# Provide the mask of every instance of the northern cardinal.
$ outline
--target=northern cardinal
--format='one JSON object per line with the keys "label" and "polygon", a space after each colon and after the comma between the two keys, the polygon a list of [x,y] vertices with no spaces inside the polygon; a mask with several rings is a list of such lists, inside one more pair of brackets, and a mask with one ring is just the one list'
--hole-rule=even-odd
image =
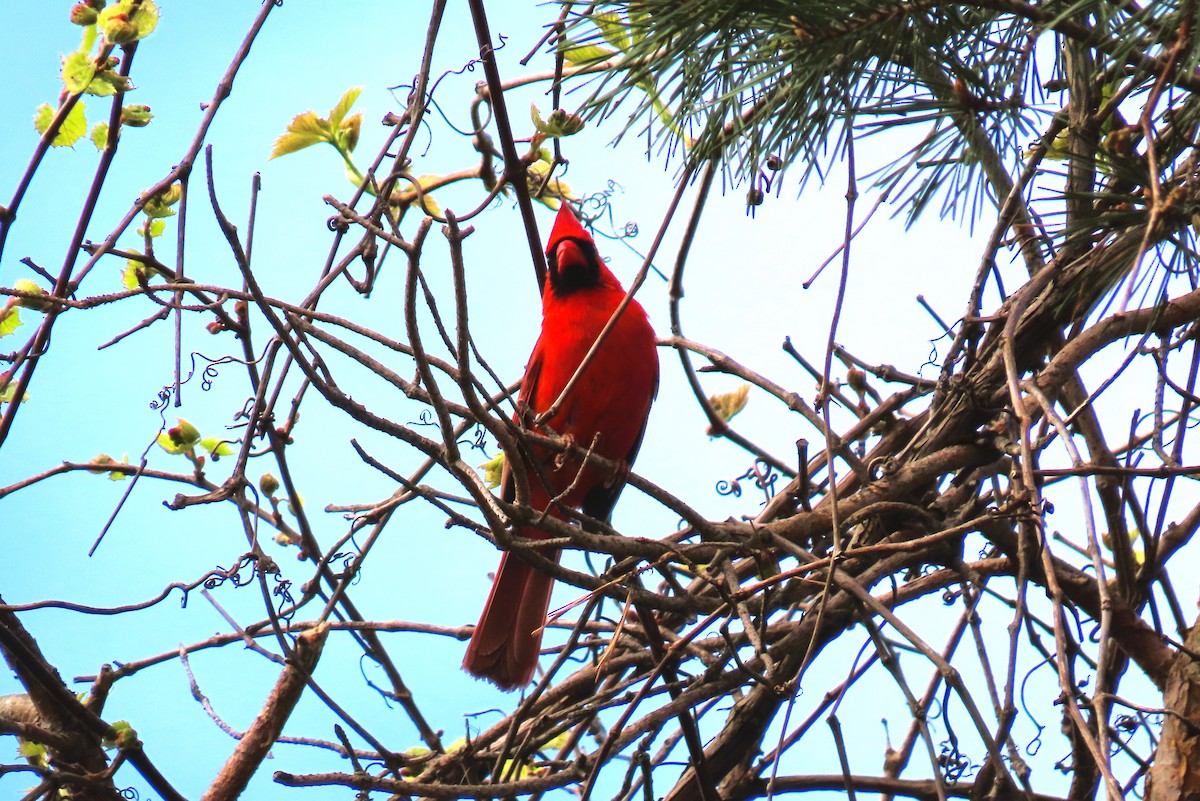
{"label": "northern cardinal", "polygon": [[[626,293],[600,258],[594,242],[565,202],[559,210],[547,247],[548,276],[543,293],[543,322],[519,391],[516,422],[532,429],[535,417],[553,406]],[[659,375],[655,336],[643,308],[631,300],[557,412],[542,425],[583,449],[594,446],[593,453],[626,466],[632,465],[642,440]],[[509,692],[529,683],[536,667],[554,580],[507,551],[502,557],[487,601],[462,661],[464,670]],[[607,521],[624,484],[624,475],[592,466],[581,469],[582,460],[531,446],[522,461],[529,485],[531,506],[565,520],[559,505],[575,508],[596,519]],[[501,495],[510,502],[515,494],[510,462],[505,465]],[[544,540],[548,535],[530,526],[516,528],[515,536]],[[558,560],[559,549],[544,551],[545,557]]]}

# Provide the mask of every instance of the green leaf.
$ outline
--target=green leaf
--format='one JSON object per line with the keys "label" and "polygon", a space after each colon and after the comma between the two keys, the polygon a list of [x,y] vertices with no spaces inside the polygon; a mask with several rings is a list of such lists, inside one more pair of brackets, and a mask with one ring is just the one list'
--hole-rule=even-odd
{"label": "green leaf", "polygon": [[328,122],[318,117],[315,112],[310,110],[295,117],[288,125],[285,133],[276,140],[275,145],[269,157],[271,159],[301,150],[315,144],[333,141]]}
{"label": "green leaf", "polygon": [[[13,401],[15,393],[15,383],[6,383],[0,390],[0,403],[10,403]],[[21,399],[22,403],[27,401],[30,397],[28,392],[25,392]]]}
{"label": "green leaf", "polygon": [[340,128],[343,120],[351,107],[360,95],[365,87],[359,86],[347,90],[335,106],[331,110],[328,122],[331,130],[336,130]]}
{"label": "green leaf", "polygon": [[602,61],[616,55],[617,51],[598,45],[591,45],[578,43],[571,40],[564,40],[563,55],[565,60],[575,66],[585,65]]}
{"label": "green leaf", "polygon": [[219,457],[233,455],[235,452],[231,446],[229,441],[223,440],[216,437],[204,437],[199,442],[200,448],[211,455],[215,462]]}
{"label": "green leaf", "polygon": [[131,104],[121,107],[120,123],[124,126],[139,128],[148,125],[154,116],[151,112],[149,106],[144,104]]}
{"label": "green leaf", "polygon": [[6,336],[12,334],[17,328],[23,324],[19,317],[18,307],[14,305],[0,308],[0,337]]}
{"label": "green leaf", "polygon": [[[87,124],[85,114],[85,105],[83,101],[78,101],[67,116],[51,144],[56,147],[71,146],[87,133]],[[44,134],[48,129],[57,111],[47,103],[38,107],[34,119],[35,128],[39,134]]]}
{"label": "green leaf", "polygon": [[94,61],[85,53],[74,51],[62,58],[61,78],[66,91],[71,94],[79,94],[86,90],[96,75],[96,69]]}
{"label": "green leaf", "polygon": [[138,740],[136,730],[126,721],[120,720],[112,723],[111,726],[114,731],[114,735],[110,738],[105,738],[103,743],[106,748],[118,748],[122,749],[137,746]]}
{"label": "green leaf", "polygon": [[136,229],[137,236],[146,237],[148,228],[149,237],[153,238],[160,237],[165,232],[166,220],[161,218],[153,219],[147,219],[148,226],[145,224]]}
{"label": "green leaf", "polygon": [[484,472],[484,480],[488,489],[494,489],[500,486],[502,479],[503,469],[505,462],[505,454],[501,450],[495,457],[479,466]]}
{"label": "green leaf", "polygon": [[142,210],[146,216],[153,219],[174,216],[175,212],[171,207],[180,201],[182,194],[182,188],[180,183],[176,182],[166,189],[145,199]]}
{"label": "green leaf", "polygon": [[115,95],[119,91],[127,91],[131,86],[128,78],[113,70],[108,69],[100,71],[84,90],[89,95],[104,97]]}
{"label": "green leaf", "polygon": [[[122,285],[127,289],[134,290],[161,274],[156,268],[134,259],[127,259],[125,268],[122,272]],[[135,250],[131,250],[132,253],[139,253]]]}
{"label": "green leaf", "polygon": [[25,759],[32,765],[39,767],[45,767],[47,764],[47,750],[44,745],[27,740],[20,739],[18,743],[18,750],[19,756]]}
{"label": "green leaf", "polygon": [[101,122],[93,126],[92,132],[90,138],[92,142],[98,151],[106,150],[109,130],[108,122]]}
{"label": "green leaf", "polygon": [[553,210],[558,210],[561,198],[574,199],[576,195],[568,183],[557,177],[546,179],[552,169],[552,165],[544,161],[538,160],[529,165],[527,169],[527,186],[534,199]]}
{"label": "green leaf", "polygon": [[605,41],[622,52],[628,49],[632,43],[630,37],[628,28],[624,23],[618,13],[614,12],[595,13],[590,17],[599,29]]}

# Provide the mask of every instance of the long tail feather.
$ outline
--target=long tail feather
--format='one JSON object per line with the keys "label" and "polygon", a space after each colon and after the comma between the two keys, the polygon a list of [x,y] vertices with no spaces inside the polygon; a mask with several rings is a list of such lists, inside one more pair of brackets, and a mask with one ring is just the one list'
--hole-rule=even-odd
{"label": "long tail feather", "polygon": [[[463,668],[472,675],[491,681],[504,691],[511,691],[526,685],[531,681],[540,653],[542,633],[553,587],[553,578],[531,567],[518,557],[504,553],[490,595],[474,631],[463,661]],[[550,558],[558,559],[557,551],[545,554]],[[520,532],[520,536],[531,536],[531,532]]]}

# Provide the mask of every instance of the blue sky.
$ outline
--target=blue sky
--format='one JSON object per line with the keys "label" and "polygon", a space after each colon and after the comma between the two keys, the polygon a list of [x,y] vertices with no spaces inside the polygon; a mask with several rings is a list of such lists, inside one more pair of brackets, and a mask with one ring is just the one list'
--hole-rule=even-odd
{"label": "blue sky", "polygon": [[[316,148],[269,162],[272,143],[294,115],[311,108],[322,114],[351,86],[366,87],[355,108],[365,113],[359,160],[368,163],[387,134],[377,121],[403,104],[387,87],[411,82],[420,59],[428,5],[365,0],[351,4],[290,0],[274,10],[210,135],[222,207],[244,229],[252,173],[262,173],[254,262],[268,294],[298,301],[314,282],[330,246],[324,193],[346,198],[352,191],[331,148]],[[684,331],[812,399],[815,384],[779,347],[788,336],[814,361],[824,351],[836,285],[836,264],[808,291],[800,285],[843,239],[845,175],[835,168],[826,187],[799,196],[794,176],[750,218],[744,210],[745,187],[730,187],[707,208],[686,281]],[[232,511],[211,506],[174,514],[162,506],[179,488],[142,481],[93,558],[86,553],[127,485],[89,474],[50,480],[0,501],[0,591],[10,604],[52,598],[100,606],[134,603],[235,559],[246,547]],[[96,346],[151,313],[145,304],[126,302],[63,318],[0,460],[0,486],[67,460],[86,460],[101,452],[137,459],[159,430],[161,416],[148,405],[172,378],[172,340],[164,324],[99,353]],[[197,3],[165,0],[159,29],[138,48],[129,101],[149,104],[156,118],[145,128],[128,130],[88,236],[101,240],[136,197],[177,163],[259,3],[248,0]],[[916,367],[926,359],[939,332],[914,301],[918,285],[946,320],[956,319],[977,258],[968,227],[930,220],[918,238],[884,210],[856,245],[839,341],[869,360]],[[445,531],[441,514],[426,508],[393,523],[352,594],[367,617],[459,625],[475,621],[497,556],[492,546],[461,531]],[[518,213],[506,200],[477,219],[467,246],[473,329],[494,369],[510,380],[518,376],[538,331],[539,306]],[[21,616],[68,682],[109,662],[137,659],[229,630],[215,609],[195,592],[181,609],[178,593],[153,609],[114,619],[44,609]],[[672,353],[662,352],[663,383],[637,469],[715,518],[755,513],[759,499],[720,497],[712,487],[743,472],[751,460],[732,445],[710,439]],[[206,786],[234,744],[191,699],[187,678],[177,659],[118,684],[105,715],[130,720],[170,779],[188,796]],[[347,528],[343,516],[319,512],[325,505],[380,501],[392,492],[392,482],[360,463],[347,442],[353,436],[396,470],[412,469],[421,458],[392,440],[360,429],[313,397],[308,399],[291,458],[322,542],[331,542]],[[0,199],[7,200],[37,140],[30,121],[37,105],[56,100],[58,56],[78,46],[79,30],[66,22],[67,3],[20,3],[5,10],[14,77],[0,84]],[[649,247],[677,173],[635,136],[609,149],[618,129],[611,125],[564,142],[572,164],[565,178],[582,195],[616,184],[612,210],[618,223],[635,222],[641,231],[632,247]],[[18,261],[26,256],[56,274],[97,156],[90,143],[51,152],[34,180],[0,264],[0,285],[34,276]],[[429,718],[452,740],[463,732],[465,712],[510,707],[516,701],[458,672],[463,643],[422,635],[384,637]],[[192,657],[194,678],[233,728],[245,729],[277,674],[277,665],[233,647]],[[365,687],[359,671],[378,681],[347,640],[332,643],[316,676],[395,749],[418,743],[402,715]],[[207,434],[223,432],[249,391],[236,365],[224,365],[207,393],[191,383],[166,418],[187,417]],[[551,67],[546,55],[519,66],[556,8],[507,1],[493,4],[492,30],[511,37],[499,60],[504,77]],[[187,274],[212,283],[240,281],[200,190],[188,216]],[[328,309],[400,336],[403,273],[393,261],[369,302],[340,287],[330,294]],[[794,440],[818,437],[772,398],[755,395],[737,427],[780,457],[794,462]],[[472,163],[471,145],[435,116],[417,148],[416,174],[442,173]],[[464,3],[452,3],[433,72],[461,69],[478,53]],[[255,785],[254,798],[275,797],[269,771],[346,768],[321,752],[281,746]],[[659,536],[675,528],[672,516],[628,491],[614,519],[631,533]],[[370,375],[347,374],[357,398],[410,420],[420,410]],[[477,70],[444,79],[435,98],[446,117],[464,127]],[[216,358],[239,351],[230,336],[210,336],[198,316],[185,322],[184,350]],[[258,590],[226,584],[212,593],[242,623],[261,617]],[[286,731],[330,739],[333,717],[309,696]],[[661,335],[668,332],[666,285],[652,276],[639,296]],[[122,263],[101,263],[80,290],[88,296],[118,291]],[[618,242],[599,245],[622,281],[638,270],[638,256]],[[536,87],[509,99],[513,121],[528,134],[528,103],[551,107]],[[435,230],[430,281],[441,291],[449,285],[445,245]],[[297,583],[309,575],[288,550],[267,545]],[[475,205],[478,186],[444,194],[442,205]],[[180,470],[180,460],[150,447],[151,466]],[[728,391],[739,383],[725,376],[706,376],[709,393]],[[0,778],[0,792],[13,793],[29,785],[28,777]],[[670,266],[679,230],[669,232],[660,263]],[[7,672],[0,674],[0,694],[20,691]],[[887,156],[867,145],[864,164]],[[552,213],[539,207],[540,225],[548,227]],[[93,116],[106,106],[90,98]],[[564,603],[577,591],[559,588]]]}

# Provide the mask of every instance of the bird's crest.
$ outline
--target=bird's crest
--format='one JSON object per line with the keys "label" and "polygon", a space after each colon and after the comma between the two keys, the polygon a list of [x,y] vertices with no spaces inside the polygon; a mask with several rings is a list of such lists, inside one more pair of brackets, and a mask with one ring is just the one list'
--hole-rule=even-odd
{"label": "bird's crest", "polygon": [[588,242],[592,242],[592,238],[580,224],[569,204],[563,201],[560,207],[549,238],[547,248],[547,253],[552,252],[557,244],[565,239],[574,238],[582,239]]}

